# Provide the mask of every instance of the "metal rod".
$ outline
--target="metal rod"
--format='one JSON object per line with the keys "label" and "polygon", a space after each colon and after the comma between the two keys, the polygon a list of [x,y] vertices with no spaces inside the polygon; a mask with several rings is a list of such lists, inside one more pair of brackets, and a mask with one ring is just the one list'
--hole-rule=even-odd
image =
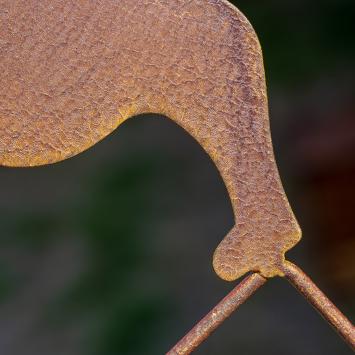
{"label": "metal rod", "polygon": [[287,261],[283,265],[283,271],[287,279],[313,306],[334,328],[353,349],[355,349],[355,328],[352,324],[340,311],[311,280],[302,270],[295,265]]}
{"label": "metal rod", "polygon": [[192,352],[221,324],[242,304],[262,286],[268,280],[256,273],[255,273],[248,276],[239,284],[215,307],[189,332],[166,354],[169,355],[186,355]]}

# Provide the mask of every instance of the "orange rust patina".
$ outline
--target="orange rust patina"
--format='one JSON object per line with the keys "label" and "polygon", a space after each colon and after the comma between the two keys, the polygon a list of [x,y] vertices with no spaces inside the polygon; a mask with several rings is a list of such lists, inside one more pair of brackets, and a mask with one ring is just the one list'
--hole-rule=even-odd
{"label": "orange rust patina", "polygon": [[128,118],[143,113],[159,113],[169,117],[191,134],[209,154],[218,168],[227,186],[234,210],[236,224],[216,250],[213,263],[217,274],[225,280],[233,280],[250,271],[257,272],[248,276],[189,332],[168,354],[189,354],[237,308],[266,282],[266,278],[278,275],[284,276],[296,287],[354,349],[355,345],[355,330],[351,322],[340,312],[299,268],[285,260],[285,253],[299,241],[301,233],[282,187],[274,158],[270,133],[265,79],[261,49],[253,28],[237,9],[223,0],[107,0],[103,1],[35,0],[0,0],[0,165],[18,167],[55,163],[88,149],[109,134]]}
{"label": "orange rust patina", "polygon": [[256,271],[267,277],[283,274],[284,254],[299,241],[301,234],[284,192],[275,163],[270,133],[267,98],[262,53],[256,34],[247,19],[234,7],[223,0],[107,0],[103,1],[35,0],[0,0],[0,164],[4,166],[21,167],[54,163],[71,157],[89,148],[109,134],[128,118],[143,113],[159,113],[169,117],[191,134],[210,155],[220,172],[228,189],[234,210],[236,224],[216,250],[213,263],[217,274],[225,280],[234,280],[249,271]]}

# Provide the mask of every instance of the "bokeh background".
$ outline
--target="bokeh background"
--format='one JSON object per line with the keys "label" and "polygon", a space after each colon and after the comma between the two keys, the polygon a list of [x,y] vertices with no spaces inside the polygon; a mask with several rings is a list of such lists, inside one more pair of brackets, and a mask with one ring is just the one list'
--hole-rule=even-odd
{"label": "bokeh background", "polygon": [[[191,137],[165,117],[150,115],[131,119],[105,140],[80,156],[56,165],[32,169],[0,168],[0,355],[75,355],[162,354],[235,285],[218,279],[212,269],[211,260],[214,249],[233,225],[232,210],[224,184],[210,159]],[[305,270],[337,305],[353,320],[355,315],[355,238],[355,95],[354,91],[355,67],[355,4],[354,0],[294,1],[241,1],[234,1],[253,23],[263,46],[269,92],[272,134],[279,168],[288,196],[304,232],[304,240],[287,255]],[[283,279],[275,279],[270,282],[232,316],[195,354],[243,355],[264,354],[344,355],[353,353],[295,290]]]}

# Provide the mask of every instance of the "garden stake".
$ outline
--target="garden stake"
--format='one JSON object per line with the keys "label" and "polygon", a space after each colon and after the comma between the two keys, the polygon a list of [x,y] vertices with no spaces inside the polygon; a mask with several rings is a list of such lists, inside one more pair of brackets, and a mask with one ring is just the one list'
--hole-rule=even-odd
{"label": "garden stake", "polygon": [[105,0],[101,1],[81,0],[0,0],[0,165],[11,167],[30,167],[59,162],[82,152],[99,142],[130,117],[146,113],[155,113],[167,116],[193,136],[211,157],[225,182],[234,209],[235,225],[216,249],[213,259],[214,270],[223,280],[234,281],[247,273],[253,272],[189,333],[170,353],[175,354],[188,354],[270,277],[285,276],[312,303],[353,348],[355,340],[354,327],[300,270],[285,260],[285,253],[297,244],[301,237],[301,231],[290,207],[280,180],[274,157],[269,124],[268,104],[262,53],[255,31],[241,12],[225,0]]}

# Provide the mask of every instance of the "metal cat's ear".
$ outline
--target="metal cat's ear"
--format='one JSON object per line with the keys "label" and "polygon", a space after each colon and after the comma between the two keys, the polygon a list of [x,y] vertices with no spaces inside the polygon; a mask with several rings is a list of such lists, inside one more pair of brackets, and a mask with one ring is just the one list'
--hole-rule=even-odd
{"label": "metal cat's ear", "polygon": [[0,27],[1,38],[0,75],[0,164],[6,166],[33,166],[52,163],[68,158],[85,150],[104,138],[129,117],[143,113],[159,113],[171,118],[193,136],[213,159],[226,185],[233,205],[236,224],[216,250],[213,263],[218,276],[231,281],[251,271],[260,273],[248,278],[234,295],[249,295],[269,277],[286,274],[296,285],[303,282],[285,260],[285,253],[300,240],[301,232],[289,205],[281,183],[274,158],[270,132],[266,89],[262,55],[257,37],[251,25],[237,9],[224,0],[166,1],[161,0],[140,2],[131,0],[81,1],[80,5],[74,1],[3,0]]}

